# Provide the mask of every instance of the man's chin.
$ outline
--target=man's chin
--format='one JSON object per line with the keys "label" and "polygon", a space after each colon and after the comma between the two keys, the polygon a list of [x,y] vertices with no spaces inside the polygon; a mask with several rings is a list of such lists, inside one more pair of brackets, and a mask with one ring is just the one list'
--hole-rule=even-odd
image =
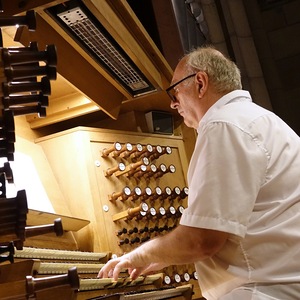
{"label": "man's chin", "polygon": [[192,122],[190,122],[184,118],[183,119],[183,120],[185,124],[187,127],[197,129],[197,126],[196,128]]}

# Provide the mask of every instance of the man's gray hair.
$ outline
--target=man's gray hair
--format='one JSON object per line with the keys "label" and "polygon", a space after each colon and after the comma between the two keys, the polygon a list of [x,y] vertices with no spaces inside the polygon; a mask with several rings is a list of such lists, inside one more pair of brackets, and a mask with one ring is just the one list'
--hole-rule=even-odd
{"label": "man's gray hair", "polygon": [[224,92],[228,92],[239,89],[242,89],[241,78],[240,70],[235,63],[226,57],[220,52],[212,47],[201,47],[194,50],[186,55],[186,63],[191,72],[204,71],[208,76],[210,81],[218,92],[222,93]]}

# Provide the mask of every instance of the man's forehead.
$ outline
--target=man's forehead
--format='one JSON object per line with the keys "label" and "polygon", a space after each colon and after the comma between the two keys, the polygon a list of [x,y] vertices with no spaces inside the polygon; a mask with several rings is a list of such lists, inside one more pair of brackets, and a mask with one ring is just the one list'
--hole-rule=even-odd
{"label": "man's forehead", "polygon": [[178,65],[175,70],[173,76],[171,83],[171,85],[180,80],[185,76],[186,70],[182,65],[182,67]]}
{"label": "man's forehead", "polygon": [[183,76],[184,78],[186,71],[186,65],[182,62],[184,61],[180,61],[175,69],[171,83],[171,85],[182,79]]}

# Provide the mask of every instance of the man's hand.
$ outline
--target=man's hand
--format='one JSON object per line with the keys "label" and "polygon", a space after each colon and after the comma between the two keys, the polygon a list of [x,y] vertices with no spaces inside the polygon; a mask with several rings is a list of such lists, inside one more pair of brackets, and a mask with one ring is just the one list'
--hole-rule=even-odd
{"label": "man's hand", "polygon": [[131,279],[135,280],[139,276],[148,274],[154,271],[161,270],[168,265],[161,263],[152,263],[144,265],[144,263],[138,259],[138,255],[133,252],[124,255],[120,257],[109,260],[101,269],[98,274],[97,278],[112,278],[116,281],[118,278],[120,273],[123,269],[127,269]]}
{"label": "man's hand", "polygon": [[97,277],[100,278],[112,278],[116,281],[118,278],[121,271],[126,268],[130,269],[131,267],[130,261],[127,259],[123,257],[119,257],[110,260],[103,266],[99,272]]}
{"label": "man's hand", "polygon": [[196,261],[205,259],[217,253],[224,245],[228,238],[228,233],[218,231],[178,225],[174,230],[165,235],[153,239],[141,245],[132,251],[120,257],[109,260],[105,266],[100,271],[98,275],[99,278],[104,278],[111,277],[115,280],[117,280],[120,273],[123,269],[128,269],[130,276],[133,280],[142,274],[145,275],[162,269],[170,265],[176,265],[193,263]]}

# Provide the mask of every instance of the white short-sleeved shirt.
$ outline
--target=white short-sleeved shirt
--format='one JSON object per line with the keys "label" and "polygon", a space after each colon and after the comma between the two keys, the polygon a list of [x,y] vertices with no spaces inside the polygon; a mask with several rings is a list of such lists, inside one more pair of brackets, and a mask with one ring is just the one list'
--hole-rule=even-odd
{"label": "white short-sleeved shirt", "polygon": [[224,247],[215,257],[195,263],[203,296],[209,299],[217,299],[231,290],[244,284],[255,282],[268,283],[277,283],[300,282],[300,137],[273,113],[253,103],[247,91],[238,90],[230,93],[218,100],[207,112],[199,124],[197,141],[188,172],[188,181],[189,189],[188,206],[183,213],[180,223],[187,226],[225,231],[232,234]]}

